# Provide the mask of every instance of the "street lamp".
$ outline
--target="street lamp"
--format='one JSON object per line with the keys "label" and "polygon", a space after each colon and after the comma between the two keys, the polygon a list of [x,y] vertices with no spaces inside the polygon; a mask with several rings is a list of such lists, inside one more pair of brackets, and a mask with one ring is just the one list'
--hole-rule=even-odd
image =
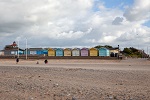
{"label": "street lamp", "polygon": [[[139,49],[139,41],[136,43],[138,43],[138,51]],[[138,35],[137,33],[137,39],[139,40]]]}
{"label": "street lamp", "polygon": [[118,60],[119,58],[119,44],[118,46]]}
{"label": "street lamp", "polygon": [[19,57],[19,39],[18,41],[18,59]]}
{"label": "street lamp", "polygon": [[27,59],[27,37],[26,39],[26,61]]}
{"label": "street lamp", "polygon": [[148,57],[150,57],[150,53],[149,48],[150,46],[147,46],[147,53]]}

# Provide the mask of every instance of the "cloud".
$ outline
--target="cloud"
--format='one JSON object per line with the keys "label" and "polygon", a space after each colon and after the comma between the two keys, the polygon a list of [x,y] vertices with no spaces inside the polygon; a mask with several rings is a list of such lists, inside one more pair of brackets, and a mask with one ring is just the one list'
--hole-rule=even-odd
{"label": "cloud", "polygon": [[78,32],[71,31],[67,32],[69,33],[65,32],[59,34],[55,34],[57,35],[52,38],[56,39],[54,38],[59,39],[69,39],[73,40],[76,39],[81,38],[85,35],[91,32],[92,30],[92,28],[89,28],[86,32],[76,31]]}
{"label": "cloud", "polygon": [[121,17],[116,17],[112,23],[114,25],[120,25],[123,20],[123,18]]}
{"label": "cloud", "polygon": [[119,44],[131,46],[133,47],[137,47],[137,45],[140,45],[141,48],[145,47],[143,46],[148,46],[148,44],[150,41],[150,36],[149,29],[142,26],[142,28],[131,28],[131,30],[127,31],[119,36],[116,40],[117,41],[121,43]]}
{"label": "cloud", "polygon": [[124,13],[124,17],[129,21],[138,21],[143,20],[150,19],[150,1],[148,0],[134,0],[134,2],[133,6],[129,7]]}
{"label": "cloud", "polygon": [[131,45],[135,46],[135,42],[137,42],[137,35],[138,33],[138,38],[141,44],[146,45],[150,43],[149,39],[150,35],[150,28],[143,26],[144,22],[149,19],[149,0],[142,1],[138,0],[135,0],[133,5],[124,10],[118,9],[121,7],[114,8],[107,8],[104,4],[107,2],[96,0],[25,0],[21,1],[15,0],[0,0],[0,16],[1,14],[0,23],[0,48],[3,48],[5,45],[10,44],[15,40],[20,39],[20,46],[25,47],[25,38],[28,38],[28,47],[84,47],[88,47],[101,44],[105,45],[108,44],[114,46],[120,44],[120,46],[126,46]]}

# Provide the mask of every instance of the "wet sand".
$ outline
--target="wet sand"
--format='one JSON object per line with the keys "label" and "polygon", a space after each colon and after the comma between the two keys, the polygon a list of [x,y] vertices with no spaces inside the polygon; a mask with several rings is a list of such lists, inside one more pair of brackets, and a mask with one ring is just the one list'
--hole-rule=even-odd
{"label": "wet sand", "polygon": [[130,59],[119,61],[121,60],[100,60],[96,59],[90,60],[86,59],[86,60],[79,59],[79,60],[49,60],[48,64],[44,64],[44,60],[39,60],[38,59],[39,64],[36,64],[37,60],[22,60],[16,65],[15,59],[11,60],[5,59],[7,60],[0,60],[0,100],[150,100],[150,60],[142,59]]}

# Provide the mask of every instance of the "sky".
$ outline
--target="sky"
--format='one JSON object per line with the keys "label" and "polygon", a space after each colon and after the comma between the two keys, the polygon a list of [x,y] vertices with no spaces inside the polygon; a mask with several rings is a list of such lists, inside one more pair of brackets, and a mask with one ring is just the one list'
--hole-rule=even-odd
{"label": "sky", "polygon": [[49,48],[74,48],[76,47],[81,48],[86,47],[90,48],[99,45],[110,45],[114,47],[120,46],[120,48],[133,47],[145,50],[150,50],[150,0],[0,0],[0,49],[2,50],[6,44],[7,45],[12,44],[14,40],[18,43],[20,48],[26,48],[26,39],[28,48],[36,47]]}

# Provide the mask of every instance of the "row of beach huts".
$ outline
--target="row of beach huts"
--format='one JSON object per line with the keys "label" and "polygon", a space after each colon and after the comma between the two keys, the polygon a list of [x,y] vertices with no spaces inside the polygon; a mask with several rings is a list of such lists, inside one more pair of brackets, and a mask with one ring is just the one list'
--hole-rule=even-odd
{"label": "row of beach huts", "polygon": [[28,48],[27,50],[25,49],[26,50],[19,49],[19,51],[16,47],[16,49],[2,50],[0,52],[1,52],[0,54],[3,55],[7,55],[5,56],[12,55],[18,55],[19,52],[19,55],[37,55],[52,56],[104,56],[102,57],[108,56],[113,57],[117,57],[119,51],[117,50],[119,49],[112,49],[114,48],[108,49],[103,47],[98,49],[96,48],[81,48],[83,49],[77,48],[64,48],[66,49],[60,48],[44,48],[46,49],[42,48]]}
{"label": "row of beach huts", "polygon": [[70,57],[68,56],[92,56],[90,57],[94,56],[109,57],[117,57],[119,53],[119,49],[117,48],[110,48],[110,49],[103,47],[96,49],[98,48],[32,48],[22,49],[18,48],[16,42],[12,42],[14,43],[10,45],[6,45],[4,49],[5,50],[0,50],[0,56],[10,56],[21,55],[19,56],[23,55],[36,56],[34,55],[38,56],[42,56],[55,57],[59,56],[61,57],[66,56]]}

